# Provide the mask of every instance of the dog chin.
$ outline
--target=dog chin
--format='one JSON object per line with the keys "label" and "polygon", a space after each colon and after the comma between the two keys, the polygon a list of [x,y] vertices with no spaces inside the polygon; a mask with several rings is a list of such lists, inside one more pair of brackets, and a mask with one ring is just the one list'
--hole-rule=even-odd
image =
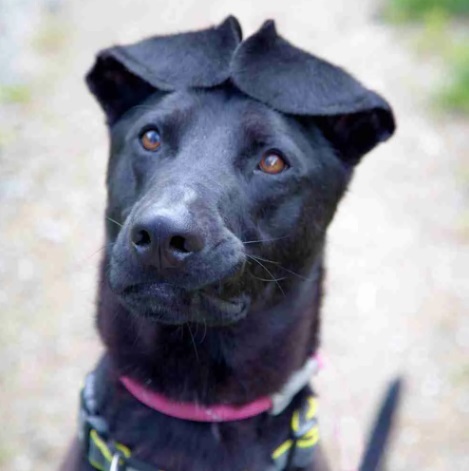
{"label": "dog chin", "polygon": [[190,291],[175,286],[162,283],[143,283],[128,287],[118,295],[121,302],[132,314],[160,323],[170,325],[180,325],[188,323],[199,323],[210,326],[224,326],[236,323],[247,316],[250,304],[249,296],[242,294],[226,299],[222,298],[204,290]]}

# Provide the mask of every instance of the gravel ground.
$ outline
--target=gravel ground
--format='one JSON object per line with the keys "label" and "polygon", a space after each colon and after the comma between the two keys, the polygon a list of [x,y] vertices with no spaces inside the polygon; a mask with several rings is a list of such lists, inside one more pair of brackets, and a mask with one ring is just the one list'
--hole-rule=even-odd
{"label": "gravel ground", "polygon": [[465,121],[433,114],[427,103],[429,91],[442,72],[437,62],[413,56],[406,34],[378,22],[375,0],[298,1],[294,4],[278,1],[198,2],[186,0],[175,2],[132,0],[70,0],[52,16],[43,17],[16,55],[16,67],[30,74],[30,99],[21,104],[3,104],[0,109],[0,309],[2,325],[0,332],[0,469],[18,471],[44,471],[55,467],[74,431],[78,390],[85,372],[92,367],[100,348],[93,324],[96,269],[102,247],[102,217],[107,146],[102,114],[81,81],[97,50],[112,43],[137,40],[145,35],[204,27],[234,13],[240,18],[247,36],[268,17],[276,18],[279,30],[293,42],[341,64],[388,98],[395,108],[399,126],[397,136],[365,158],[331,228],[328,258],[327,298],[324,309],[323,343],[327,366],[317,380],[322,399],[323,439],[336,470],[347,471],[354,467],[382,390],[393,375],[403,374],[407,381],[404,404],[390,459],[389,470],[462,471],[469,469],[467,424],[469,417],[469,322],[466,314],[469,303],[469,240],[467,204],[467,151],[469,124]]}

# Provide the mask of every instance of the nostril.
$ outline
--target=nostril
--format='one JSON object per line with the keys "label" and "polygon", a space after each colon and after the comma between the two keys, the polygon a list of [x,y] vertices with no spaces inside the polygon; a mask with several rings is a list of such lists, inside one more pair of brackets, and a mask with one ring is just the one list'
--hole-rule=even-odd
{"label": "nostril", "polygon": [[187,247],[186,240],[184,237],[180,236],[173,236],[170,240],[170,244],[169,242],[170,247],[176,251],[184,253],[188,253],[189,251]]}
{"label": "nostril", "polygon": [[136,257],[137,260],[145,265],[151,266],[160,269],[173,268],[182,264],[190,256],[202,251],[204,247],[204,241],[203,234],[187,228],[187,223],[161,216],[157,217],[150,214],[153,218],[147,215],[132,226],[129,232],[128,240],[129,248]]}
{"label": "nostril", "polygon": [[134,232],[132,239],[133,244],[140,247],[147,247],[152,244],[151,243],[151,237],[148,231],[144,230],[139,230]]}

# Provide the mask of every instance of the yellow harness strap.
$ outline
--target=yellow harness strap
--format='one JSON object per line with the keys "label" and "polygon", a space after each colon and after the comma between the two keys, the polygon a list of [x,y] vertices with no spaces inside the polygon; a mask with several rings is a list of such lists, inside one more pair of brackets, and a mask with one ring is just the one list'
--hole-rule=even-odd
{"label": "yellow harness strap", "polygon": [[291,421],[290,437],[275,449],[272,454],[273,465],[269,471],[280,471],[285,469],[290,465],[294,467],[305,467],[310,463],[313,457],[314,450],[319,440],[319,432],[317,420],[317,402],[315,397],[311,395],[307,399],[301,408],[294,411]]}
{"label": "yellow harness strap", "polygon": [[[279,445],[271,454],[272,464],[267,471],[284,471],[290,467],[301,468],[308,466],[312,460],[315,448],[319,439],[319,433],[317,419],[317,401],[311,394],[303,403],[301,407],[293,412],[291,420],[289,438]],[[88,462],[96,469],[100,471],[163,471],[133,458],[128,447],[120,443],[107,440],[91,425],[87,430],[87,454]]]}

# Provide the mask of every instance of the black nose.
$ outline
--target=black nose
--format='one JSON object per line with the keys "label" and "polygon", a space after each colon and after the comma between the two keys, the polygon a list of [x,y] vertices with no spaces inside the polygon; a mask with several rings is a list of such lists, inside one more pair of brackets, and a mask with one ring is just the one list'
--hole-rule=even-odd
{"label": "black nose", "polygon": [[187,221],[174,219],[167,216],[152,215],[140,217],[133,225],[130,232],[130,240],[134,251],[142,263],[161,269],[180,266],[193,254],[201,251],[204,247],[205,243],[203,233]]}

